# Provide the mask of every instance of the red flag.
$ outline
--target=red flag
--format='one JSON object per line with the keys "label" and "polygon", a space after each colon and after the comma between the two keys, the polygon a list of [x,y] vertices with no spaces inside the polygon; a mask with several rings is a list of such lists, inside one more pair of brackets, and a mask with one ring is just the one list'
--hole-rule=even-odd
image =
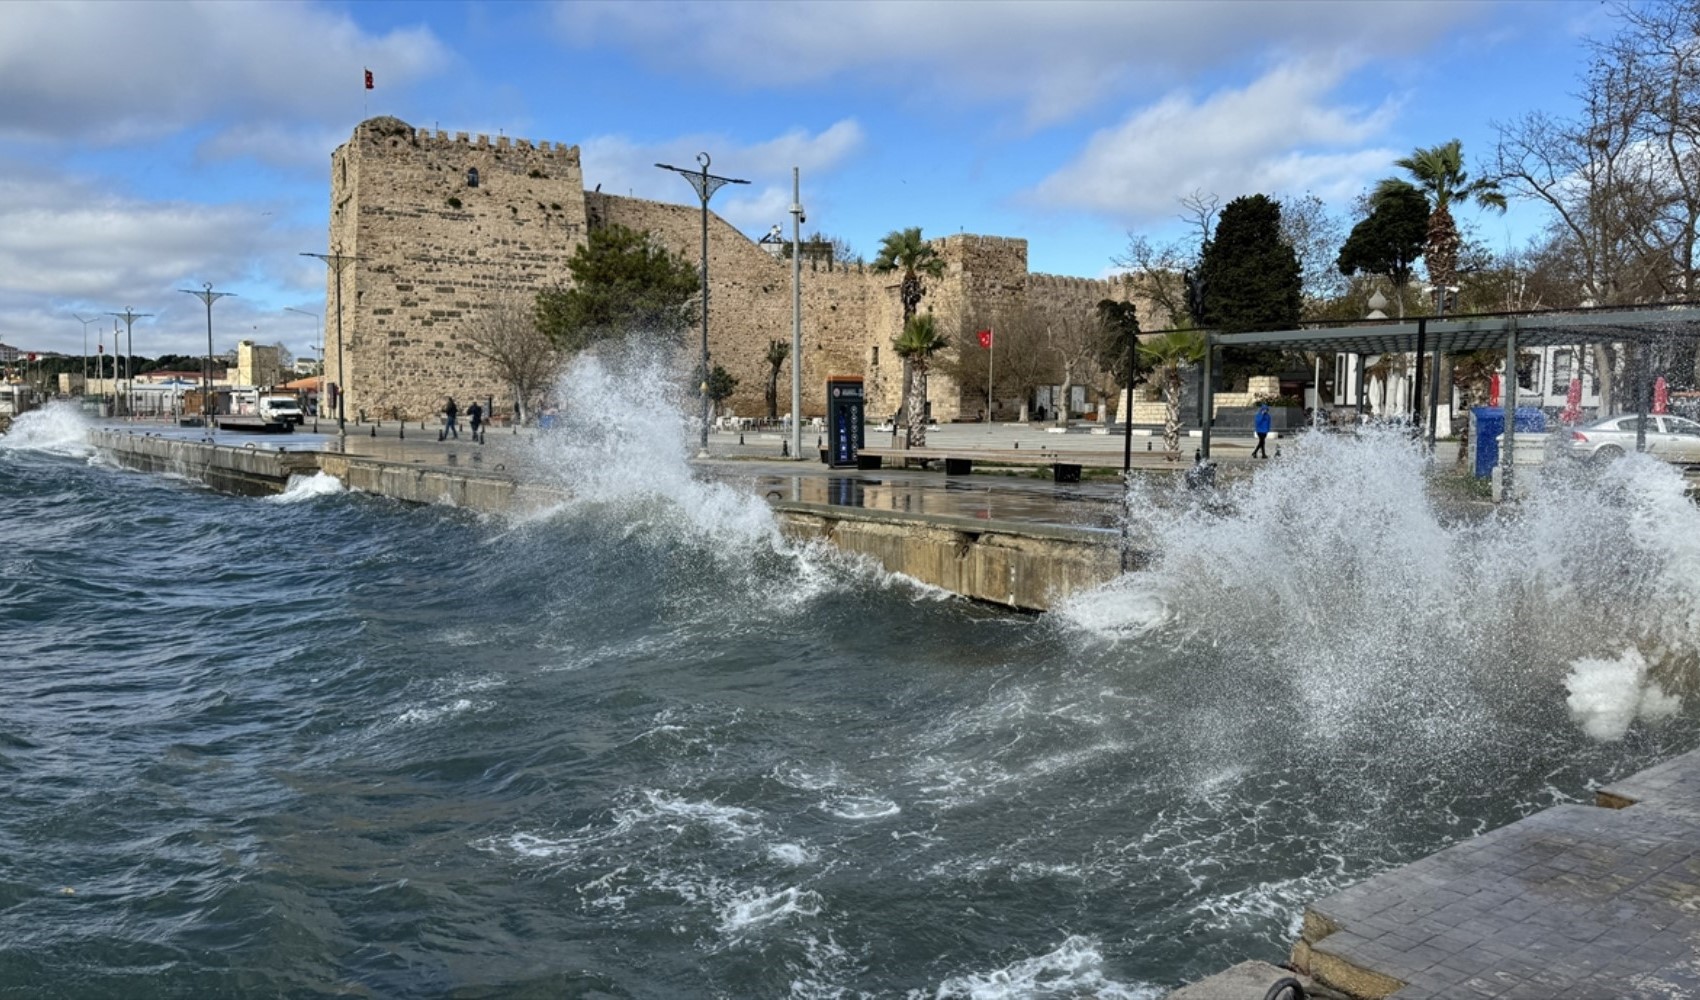
{"label": "red flag", "polygon": [[992,329],[985,329],[977,332],[977,336],[981,347],[989,349],[992,345],[993,333]]}
{"label": "red flag", "polygon": [[374,80],[372,71],[368,69],[364,71],[364,83],[365,89],[370,90],[374,89]]}

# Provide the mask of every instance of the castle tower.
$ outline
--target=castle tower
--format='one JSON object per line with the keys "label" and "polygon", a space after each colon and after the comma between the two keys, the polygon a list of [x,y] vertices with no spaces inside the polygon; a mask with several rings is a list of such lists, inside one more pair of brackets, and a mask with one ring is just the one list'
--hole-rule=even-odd
{"label": "castle tower", "polygon": [[332,156],[330,251],[361,258],[343,268],[341,362],[337,345],[337,289],[333,270],[327,268],[325,335],[327,379],[346,391],[345,412],[351,420],[361,411],[375,418],[421,419],[439,412],[444,394],[470,399],[494,395],[497,414],[512,410],[512,393],[477,357],[465,350],[464,322],[497,296],[509,293],[532,295],[542,287],[567,280],[566,262],[585,238],[586,216],[579,148],[518,140],[419,130],[392,116],[363,121]]}

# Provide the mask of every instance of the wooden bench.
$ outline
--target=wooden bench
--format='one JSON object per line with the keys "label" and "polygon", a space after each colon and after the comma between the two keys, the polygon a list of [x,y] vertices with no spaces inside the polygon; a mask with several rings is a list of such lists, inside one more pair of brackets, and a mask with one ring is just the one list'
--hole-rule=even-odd
{"label": "wooden bench", "polygon": [[975,462],[988,465],[1051,468],[1054,483],[1076,483],[1080,481],[1082,468],[1088,466],[1114,467],[1120,465],[1118,456],[1108,454],[1066,453],[1051,449],[990,449],[950,450],[946,449],[873,447],[860,449],[858,453],[858,469],[880,469],[886,460],[919,461],[924,469],[933,461],[943,462],[945,475],[970,475]]}

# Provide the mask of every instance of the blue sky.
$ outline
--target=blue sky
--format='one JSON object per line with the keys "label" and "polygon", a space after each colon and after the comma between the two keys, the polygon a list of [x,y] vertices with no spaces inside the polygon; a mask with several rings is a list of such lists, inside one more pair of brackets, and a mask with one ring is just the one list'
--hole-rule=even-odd
{"label": "blue sky", "polygon": [[[155,316],[136,323],[137,353],[205,351],[205,306],[177,290],[213,286],[238,294],[214,307],[215,349],[252,337],[312,357],[314,320],[285,310],[323,311],[323,266],[298,253],[325,249],[329,154],[364,116],[395,115],[417,126],[580,144],[588,187],[684,203],[694,200],[686,182],[651,166],[711,153],[714,171],[753,181],[717,194],[712,207],[753,237],[788,219],[791,167],[801,167],[808,228],[841,237],[870,259],[886,231],[919,224],[929,236],[961,231],[1027,238],[1032,270],[1101,277],[1134,232],[1174,233],[1182,195],[1317,194],[1344,217],[1356,197],[1412,149],[1460,137],[1472,168],[1491,154],[1495,124],[1534,110],[1569,113],[1590,38],[1610,31],[1609,10],[1594,2],[1327,2],[679,3],[10,3],[0,8],[0,342],[80,355],[87,318],[129,307]],[[1507,217],[1462,215],[1496,249],[1520,245],[1541,223],[1539,211],[1516,207]]]}

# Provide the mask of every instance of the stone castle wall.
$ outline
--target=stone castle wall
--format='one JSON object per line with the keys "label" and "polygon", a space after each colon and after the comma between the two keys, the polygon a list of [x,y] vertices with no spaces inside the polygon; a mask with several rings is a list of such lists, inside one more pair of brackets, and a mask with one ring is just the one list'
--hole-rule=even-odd
{"label": "stone castle wall", "polygon": [[[439,412],[443,397],[495,398],[495,413],[509,412],[513,395],[466,347],[465,327],[495,296],[525,294],[571,280],[566,264],[591,227],[618,224],[646,232],[695,265],[702,251],[701,208],[584,191],[578,147],[417,130],[393,117],[363,122],[332,157],[331,248],[360,259],[345,265],[342,296],[344,372],[337,359],[335,280],[327,267],[326,372],[331,382],[347,385],[346,412],[417,419]],[[869,268],[823,268],[805,261],[802,270],[804,416],[824,414],[824,380],[833,375],[863,376],[871,417],[894,413],[901,397],[901,363],[890,347],[900,327],[899,274],[876,274]],[[791,343],[791,262],[770,254],[711,211],[709,215],[710,363],[724,367],[740,381],[728,409],[742,416],[764,416],[768,342]],[[1028,274],[1026,240],[961,234],[934,241],[946,265],[943,278],[929,280],[921,305],[951,331],[971,304],[983,308],[1035,299],[1048,309],[1090,312],[1100,299],[1125,297],[1117,282]],[[935,372],[928,387],[935,418],[947,421],[979,413],[950,380]],[[700,334],[692,330],[681,345],[680,364],[691,365],[700,353]],[[790,362],[779,372],[779,413],[790,411]],[[478,187],[469,186],[466,173],[478,169]]]}
{"label": "stone castle wall", "polygon": [[[584,190],[578,147],[556,144],[417,130],[392,117],[364,121],[332,157],[331,249],[360,259],[343,267],[341,363],[336,345],[336,272],[327,266],[326,369],[329,381],[346,386],[348,415],[362,409],[373,416],[418,418],[440,412],[443,397],[498,399],[498,413],[512,407],[512,394],[479,359],[465,350],[464,326],[486,304],[504,293],[529,294],[566,276],[566,262],[585,238]],[[472,186],[467,172],[476,169],[478,185]]]}

